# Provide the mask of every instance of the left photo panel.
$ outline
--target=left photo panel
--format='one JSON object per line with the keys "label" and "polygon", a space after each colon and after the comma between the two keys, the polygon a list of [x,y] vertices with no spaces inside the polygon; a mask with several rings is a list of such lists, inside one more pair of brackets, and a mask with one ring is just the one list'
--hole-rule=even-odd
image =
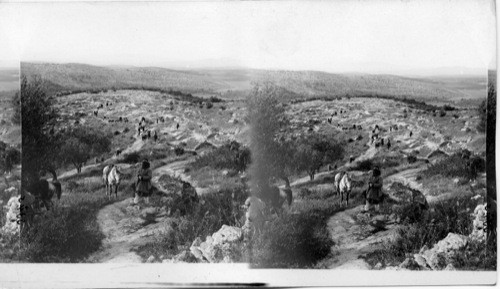
{"label": "left photo panel", "polygon": [[21,260],[19,244],[20,231],[23,215],[21,209],[22,198],[20,194],[21,180],[21,133],[20,80],[20,70],[19,65],[5,64],[0,61],[0,171],[1,175],[0,180],[0,190],[1,194],[0,201],[0,262],[15,262]]}

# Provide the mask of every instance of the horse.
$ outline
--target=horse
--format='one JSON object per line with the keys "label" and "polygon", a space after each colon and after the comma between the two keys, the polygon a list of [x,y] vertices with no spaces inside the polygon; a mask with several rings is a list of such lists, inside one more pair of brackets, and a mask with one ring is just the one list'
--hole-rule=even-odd
{"label": "horse", "polygon": [[349,176],[346,172],[340,172],[335,175],[334,185],[336,189],[337,194],[340,193],[341,197],[340,205],[342,203],[344,199],[344,193],[346,196],[346,205],[348,205],[349,198],[351,190],[351,180]]}
{"label": "horse", "polygon": [[113,191],[113,186],[114,188],[115,198],[117,198],[118,188],[118,187],[120,183],[120,178],[122,174],[117,168],[116,166],[113,166],[110,170],[107,176],[107,192],[109,192],[109,197],[110,199]]}
{"label": "horse", "polygon": [[32,195],[36,197],[37,201],[35,203],[35,208],[39,209],[39,201],[41,201],[43,205],[48,211],[53,205],[52,199],[55,194],[58,200],[60,200],[62,193],[61,183],[57,180],[57,176],[54,170],[49,170],[53,175],[52,181],[48,181],[44,179],[39,180],[33,183],[28,187],[27,191],[31,193]]}
{"label": "horse", "polygon": [[111,170],[111,168],[115,165],[108,165],[104,167],[103,172],[103,177],[102,175],[103,180],[106,190],[105,192],[107,192],[108,184],[108,175]]}

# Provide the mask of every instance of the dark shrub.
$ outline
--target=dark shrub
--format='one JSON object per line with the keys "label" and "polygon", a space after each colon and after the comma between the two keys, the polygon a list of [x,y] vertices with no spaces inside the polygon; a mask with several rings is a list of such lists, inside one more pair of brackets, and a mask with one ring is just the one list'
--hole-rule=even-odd
{"label": "dark shrub", "polygon": [[252,240],[252,251],[251,264],[256,267],[261,268],[301,268],[314,265],[317,261],[326,257],[330,252],[331,248],[334,244],[330,238],[326,224],[327,218],[321,213],[314,211],[310,211],[299,214],[284,214],[281,218],[277,218],[272,221],[264,228],[263,232]]}
{"label": "dark shrub", "polygon": [[141,159],[141,157],[139,153],[137,152],[133,152],[131,153],[125,154],[123,158],[123,162],[125,163],[132,164],[138,163]]}
{"label": "dark shrub", "polygon": [[364,171],[370,171],[375,165],[371,159],[366,159],[368,160],[364,160],[360,162],[359,162],[355,169],[357,170]]}
{"label": "dark shrub", "polygon": [[[445,238],[450,232],[465,235],[469,235],[472,230],[472,223],[470,215],[470,208],[475,209],[476,203],[467,196],[462,196],[432,205],[430,211],[420,212],[411,204],[399,208],[396,212],[401,218],[403,225],[398,231],[397,237],[394,241],[384,244],[384,248],[368,254],[367,260],[370,264],[374,265],[379,262],[383,264],[392,263],[400,264],[409,254],[416,253],[425,245],[430,248],[439,241]],[[458,268],[466,266],[467,262],[463,258],[458,262],[452,264]],[[494,262],[486,262],[491,266]],[[483,251],[485,248],[483,243]]]}
{"label": "dark shrub", "polygon": [[181,146],[177,146],[176,148],[175,146],[174,153],[178,156],[183,155],[185,152],[184,148]]}
{"label": "dark shrub", "polygon": [[216,149],[211,151],[204,155],[197,157],[195,161],[192,165],[194,169],[200,169],[207,166],[216,169],[230,169],[237,172],[246,170],[250,162],[250,150],[236,142],[231,142],[233,143],[228,143]]}
{"label": "dark shrub", "polygon": [[408,155],[407,158],[408,163],[415,163],[417,161],[417,157],[413,155]]}
{"label": "dark shrub", "polygon": [[27,262],[75,262],[80,261],[91,253],[97,251],[101,245],[101,241],[104,237],[103,233],[101,232],[95,216],[98,210],[109,202],[105,196],[101,196],[90,200],[82,200],[65,208],[56,208],[42,218],[38,218],[34,225],[22,234],[21,243],[23,250],[21,254],[23,259]]}
{"label": "dark shrub", "polygon": [[443,110],[448,111],[454,111],[456,108],[450,105],[445,104],[443,107]]}
{"label": "dark shrub", "polygon": [[485,160],[478,156],[467,157],[465,152],[460,152],[450,156],[435,164],[430,166],[427,170],[423,171],[424,176],[442,175],[442,176],[454,178],[456,177],[461,178],[468,180],[473,179],[478,175],[476,174],[485,170]]}

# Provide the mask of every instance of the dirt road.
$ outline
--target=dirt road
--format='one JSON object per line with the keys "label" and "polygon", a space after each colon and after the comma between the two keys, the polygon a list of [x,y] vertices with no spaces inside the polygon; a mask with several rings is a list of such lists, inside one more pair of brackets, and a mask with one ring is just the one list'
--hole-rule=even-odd
{"label": "dirt road", "polygon": [[89,257],[88,262],[109,263],[142,263],[142,258],[132,250],[151,241],[152,241],[155,235],[161,234],[171,229],[168,224],[163,221],[167,218],[165,213],[156,214],[152,219],[146,218],[144,210],[149,207],[142,205],[133,205],[132,197],[128,199],[108,205],[99,211],[97,218],[101,230],[105,237],[102,243],[102,249]]}

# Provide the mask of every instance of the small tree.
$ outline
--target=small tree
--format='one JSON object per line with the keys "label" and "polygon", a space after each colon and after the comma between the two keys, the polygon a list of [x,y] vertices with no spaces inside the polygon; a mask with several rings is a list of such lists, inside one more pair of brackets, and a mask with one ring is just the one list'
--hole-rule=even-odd
{"label": "small tree", "polygon": [[275,86],[269,83],[261,85],[256,85],[253,89],[247,104],[247,121],[250,125],[250,148],[252,159],[251,165],[249,171],[250,178],[252,182],[252,192],[259,197],[266,199],[271,192],[267,191],[270,178],[276,177],[288,180],[286,165],[289,161],[289,154],[286,150],[288,146],[277,141],[279,131],[288,124],[284,111],[284,107],[279,101],[279,89]]}
{"label": "small tree", "polygon": [[306,171],[308,174],[311,180],[313,180],[316,172],[319,170],[322,165],[323,156],[319,151],[315,150],[309,145],[302,145],[298,147],[296,152],[295,159],[297,163],[297,169],[301,171]]}
{"label": "small tree", "polygon": [[46,93],[46,88],[41,78],[35,75],[29,82],[25,75],[22,75],[21,80],[20,98],[21,102],[22,145],[22,182],[23,186],[28,185],[38,178],[38,172],[45,168],[53,168],[55,157],[58,153],[58,147],[49,132],[54,126],[54,122],[57,116],[57,114],[53,106],[54,98]]}
{"label": "small tree", "polygon": [[327,141],[324,136],[319,135],[307,139],[303,139],[297,149],[295,157],[298,171],[306,171],[308,174],[311,180],[313,180],[316,174],[322,166],[329,164],[343,157],[344,151],[341,145]]}
{"label": "small tree", "polygon": [[74,165],[78,173],[80,173],[83,165],[89,157],[89,153],[91,149],[87,144],[81,143],[78,139],[74,137],[69,137],[71,138],[67,139],[61,149],[61,154],[63,158],[62,163],[70,163]]}
{"label": "small tree", "polygon": [[77,170],[77,173],[80,173],[84,163],[92,157],[109,151],[111,144],[110,137],[104,133],[92,127],[77,126],[60,138],[62,142],[61,147],[61,151],[59,160],[63,164],[73,164]]}

